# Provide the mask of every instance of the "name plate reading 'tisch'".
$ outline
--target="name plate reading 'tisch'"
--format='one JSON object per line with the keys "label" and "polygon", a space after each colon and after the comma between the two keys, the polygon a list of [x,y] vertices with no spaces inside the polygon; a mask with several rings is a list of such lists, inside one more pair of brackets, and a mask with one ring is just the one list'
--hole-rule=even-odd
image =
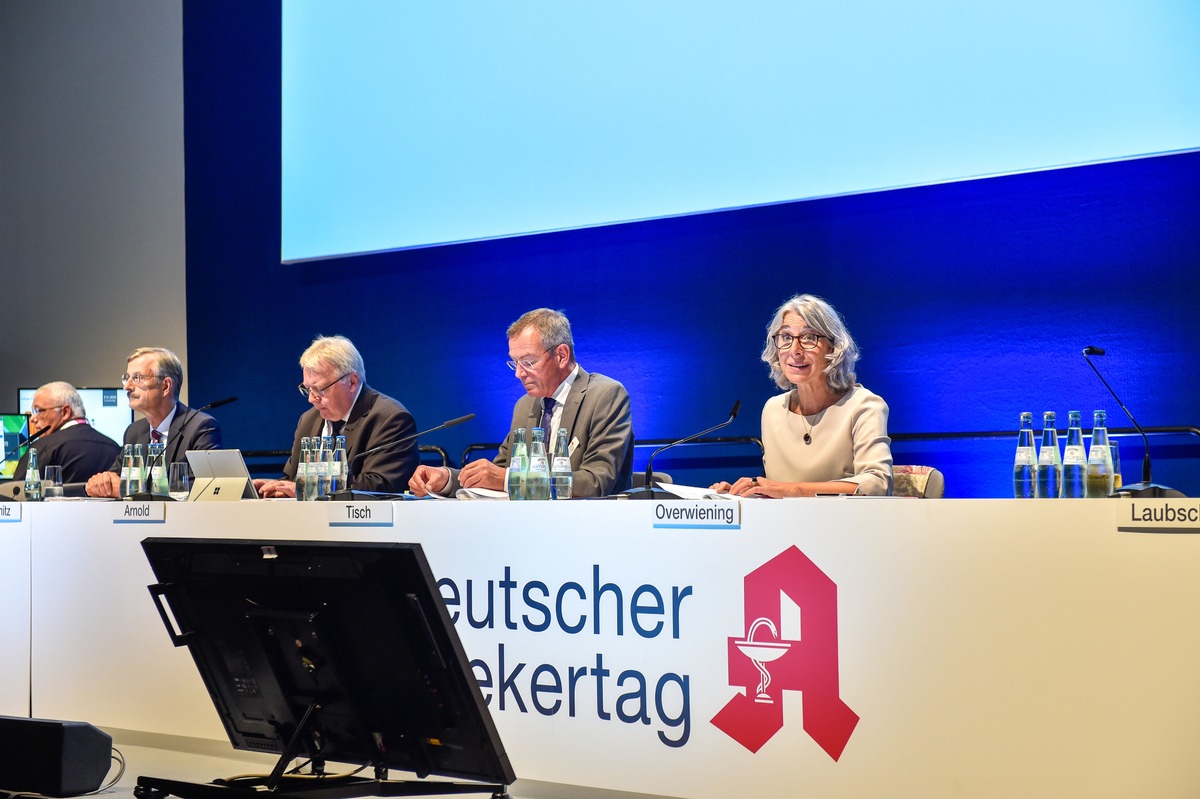
{"label": "name plate reading 'tisch'", "polygon": [[329,527],[388,527],[393,526],[393,506],[391,502],[328,502],[327,507],[327,516]]}

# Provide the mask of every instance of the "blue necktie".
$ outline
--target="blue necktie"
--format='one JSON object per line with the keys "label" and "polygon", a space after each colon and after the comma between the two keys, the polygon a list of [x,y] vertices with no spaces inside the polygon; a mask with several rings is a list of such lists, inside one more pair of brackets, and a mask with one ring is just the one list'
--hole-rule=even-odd
{"label": "blue necktie", "polygon": [[551,436],[552,430],[551,431],[554,408],[556,404],[556,400],[548,397],[543,399],[543,411],[541,419],[541,426],[545,432],[545,439],[548,451],[552,448],[553,444]]}

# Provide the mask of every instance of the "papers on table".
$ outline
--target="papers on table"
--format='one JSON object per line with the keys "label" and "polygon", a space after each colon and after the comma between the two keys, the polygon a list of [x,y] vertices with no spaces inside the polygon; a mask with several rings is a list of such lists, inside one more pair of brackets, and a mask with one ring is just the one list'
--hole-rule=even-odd
{"label": "papers on table", "polygon": [[478,499],[487,500],[507,500],[509,495],[504,491],[499,491],[478,487],[474,488],[461,488],[456,493],[456,498],[466,500],[474,500]]}
{"label": "papers on table", "polygon": [[709,488],[694,487],[671,483],[660,483],[656,486],[682,499],[697,500],[708,499],[715,500],[734,501],[749,497],[740,497],[727,493],[718,493]]}

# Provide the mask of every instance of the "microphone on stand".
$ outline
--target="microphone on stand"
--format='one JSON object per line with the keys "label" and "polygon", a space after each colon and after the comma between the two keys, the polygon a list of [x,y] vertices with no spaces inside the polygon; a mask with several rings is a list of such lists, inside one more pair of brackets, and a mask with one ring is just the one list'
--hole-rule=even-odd
{"label": "microphone on stand", "polygon": [[234,396],[229,397],[212,402],[197,409],[193,409],[193,412],[201,412],[217,408],[231,403],[237,401],[238,397]]}
{"label": "microphone on stand", "polygon": [[[359,453],[350,462],[347,475],[347,485],[367,457],[372,454],[415,439],[421,436],[444,429],[449,428],[474,419],[477,414],[471,413],[460,417],[446,421],[435,427],[388,441]],[[401,495],[378,492],[358,491],[351,489],[347,489],[318,497],[316,501],[350,501],[356,499],[366,499],[370,500],[394,498]]]}
{"label": "microphone on stand", "polygon": [[21,447],[30,445],[44,434],[49,431],[49,427],[43,427],[26,437],[24,441],[18,442],[14,449],[5,455],[5,460],[10,459],[18,453]]}
{"label": "microphone on stand", "polygon": [[[184,417],[179,429],[178,435],[183,432],[196,414],[212,409],[218,408],[236,401],[239,398],[232,396],[212,402],[198,408],[190,408]],[[146,485],[148,491],[149,482]]]}
{"label": "microphone on stand", "polygon": [[212,402],[198,408],[189,408],[180,427],[181,432],[184,430],[195,414],[220,407],[234,402],[239,398],[232,396]]}
{"label": "microphone on stand", "polygon": [[1141,482],[1122,486],[1114,491],[1114,495],[1144,498],[1165,497],[1184,497],[1185,495],[1177,490],[1153,483],[1151,475],[1151,462],[1150,447],[1147,435],[1088,356],[1105,356],[1105,349],[1093,346],[1086,346],[1082,352],[1084,358],[1131,422],[1143,439],[1145,449]]}
{"label": "microphone on stand", "polygon": [[[143,482],[142,490],[128,497],[130,501],[177,501],[167,495],[156,494],[152,493],[152,482],[153,470],[156,463],[160,464],[165,458],[166,451],[165,446],[155,458],[150,458],[146,465],[146,475]],[[183,420],[176,435],[180,435],[185,430],[195,414],[232,403],[237,400],[236,396],[218,400],[197,408],[190,408]]]}
{"label": "microphone on stand", "polygon": [[653,471],[652,466],[654,457],[663,451],[682,444],[687,443],[731,424],[736,418],[740,409],[740,400],[736,400],[733,405],[728,419],[710,428],[663,446],[654,451],[648,459],[645,474],[645,482],[643,487],[629,490],[623,493],[633,499],[653,499],[657,496],[673,496],[668,492],[653,487],[652,482]]}

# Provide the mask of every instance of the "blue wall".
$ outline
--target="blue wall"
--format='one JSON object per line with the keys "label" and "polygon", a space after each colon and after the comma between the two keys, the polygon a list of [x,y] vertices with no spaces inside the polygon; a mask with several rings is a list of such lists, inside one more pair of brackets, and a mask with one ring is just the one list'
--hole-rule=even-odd
{"label": "blue wall", "polygon": [[[456,457],[468,443],[502,438],[520,387],[506,365],[505,327],[523,311],[542,305],[564,309],[574,324],[580,363],[624,382],[631,392],[638,439],[679,437],[715,424],[739,398],[744,412],[723,434],[758,436],[758,409],[775,390],[758,358],[770,313],[790,294],[802,291],[824,295],[842,311],[863,352],[858,379],[890,402],[892,433],[1014,430],[1020,411],[1056,410],[1064,428],[1067,409],[1108,409],[1111,427],[1128,423],[1079,354],[1087,343],[1109,350],[1098,365],[1143,426],[1197,425],[1200,408],[1195,312],[1200,295],[1200,153],[1192,152],[1122,162],[519,238],[284,266],[279,263],[279,20],[277,3],[189,2],[184,4],[189,386],[194,404],[236,393],[241,401],[218,411],[229,445],[249,450],[286,448],[306,403],[294,388],[301,378],[296,359],[314,335],[340,333],[356,341],[366,360],[369,383],[407,403],[422,428],[473,411],[476,421],[429,437]],[[897,444],[897,462],[926,462],[944,469],[950,496],[1010,496],[1012,440]],[[1184,437],[1155,439],[1155,479],[1200,496],[1197,440]],[[688,483],[757,471],[745,460],[726,469],[683,472]],[[1140,477],[1140,443],[1122,439],[1126,480]],[[694,450],[657,466],[684,470],[700,455]]]}

